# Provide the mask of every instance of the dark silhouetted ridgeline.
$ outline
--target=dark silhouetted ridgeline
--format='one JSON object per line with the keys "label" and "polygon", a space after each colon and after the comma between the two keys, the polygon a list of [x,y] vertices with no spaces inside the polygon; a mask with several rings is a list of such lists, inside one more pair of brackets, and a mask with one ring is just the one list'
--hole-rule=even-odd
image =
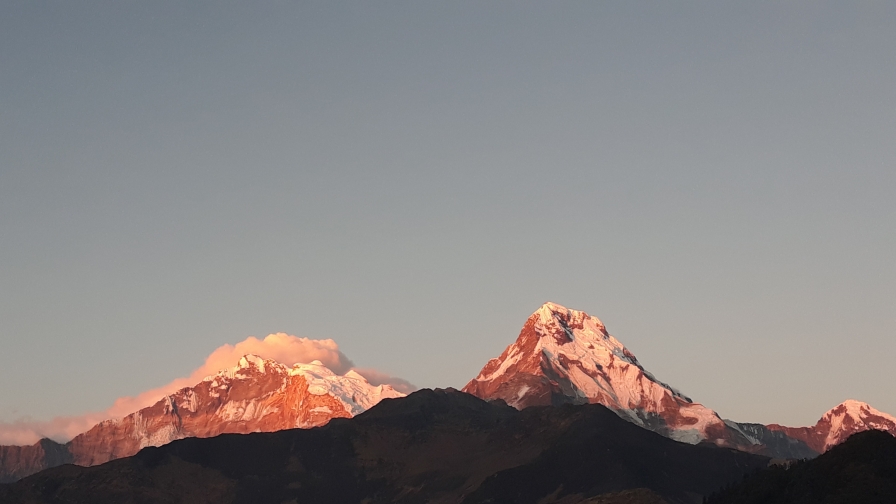
{"label": "dark silhouetted ridgeline", "polygon": [[848,440],[815,459],[796,463],[789,466],[770,467],[747,477],[743,482],[729,486],[709,498],[707,502],[715,504],[896,504],[896,438],[885,432],[873,430],[852,435]]}

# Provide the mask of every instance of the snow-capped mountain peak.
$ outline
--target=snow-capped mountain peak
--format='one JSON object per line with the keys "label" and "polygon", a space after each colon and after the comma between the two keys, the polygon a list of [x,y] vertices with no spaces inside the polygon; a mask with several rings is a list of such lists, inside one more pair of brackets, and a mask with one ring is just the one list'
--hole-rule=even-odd
{"label": "snow-capped mountain peak", "polygon": [[632,352],[608,332],[604,324],[596,317],[549,302],[538,308],[526,321],[516,341],[509,345],[499,357],[489,360],[477,377],[467,384],[463,390],[486,400],[500,399],[517,408],[568,403],[600,403],[615,411],[620,417],[676,440],[691,443],[707,441],[720,445],[782,457],[806,457],[819,453],[806,442],[792,438],[770,426],[725,421],[714,411],[692,400],[671,386],[661,381],[645,369]]}
{"label": "snow-capped mountain peak", "polygon": [[715,412],[695,403],[672,387],[658,380],[644,368],[627,348],[607,331],[603,323],[596,317],[549,302],[537,309],[526,322],[518,338],[498,358],[490,360],[478,375],[465,387],[465,391],[486,399],[500,399],[517,408],[566,402],[604,404],[626,418],[643,426],[666,433],[675,439],[694,443],[713,437],[710,431],[725,431],[725,424]]}
{"label": "snow-capped mountain peak", "polygon": [[890,415],[881,412],[864,402],[852,399],[849,399],[828,411],[822,416],[822,420],[857,421],[873,416],[888,417],[892,419]]}
{"label": "snow-capped mountain peak", "polygon": [[246,353],[233,366],[206,377],[199,383],[166,396],[153,405],[121,418],[102,422],[65,445],[77,465],[93,465],[133,454],[147,446],[156,446],[186,437],[210,437],[225,433],[244,433],[321,426],[334,418],[351,417],[365,411],[383,399],[405,396],[388,385],[373,386],[360,374],[354,371],[339,376],[319,361],[295,364],[291,367],[277,361]]}
{"label": "snow-capped mountain peak", "polygon": [[265,368],[265,359],[253,354],[246,354],[238,361],[237,367],[243,369],[253,367],[264,373]]}
{"label": "snow-capped mountain peak", "polygon": [[896,417],[879,411],[868,404],[860,401],[850,399],[833,408],[824,414],[816,425],[816,431],[826,432],[824,450],[842,442],[854,433],[872,429],[885,430],[896,434]]}
{"label": "snow-capped mountain peak", "polygon": [[286,374],[289,368],[281,363],[269,359],[265,359],[254,354],[244,354],[237,362],[235,366],[223,369],[202,379],[203,382],[210,382],[223,379],[248,379],[256,375],[275,374]]}
{"label": "snow-capped mountain peak", "polygon": [[784,433],[793,438],[801,440],[818,453],[822,453],[842,442],[855,433],[873,429],[884,430],[896,436],[896,417],[879,411],[868,404],[860,401],[850,399],[836,406],[825,413],[813,427],[788,427],[776,424],[772,424],[767,427],[771,430]]}

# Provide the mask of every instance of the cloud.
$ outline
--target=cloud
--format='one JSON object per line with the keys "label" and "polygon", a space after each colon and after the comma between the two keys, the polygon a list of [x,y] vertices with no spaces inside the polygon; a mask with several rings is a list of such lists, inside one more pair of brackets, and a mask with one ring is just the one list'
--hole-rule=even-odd
{"label": "cloud", "polygon": [[58,417],[48,421],[21,420],[12,422],[0,422],[0,445],[30,445],[45,437],[63,442],[87,430],[100,421],[111,418],[123,417],[138,410],[152,405],[167,395],[198,383],[205,377],[234,366],[244,354],[253,354],[288,365],[318,360],[337,374],[343,374],[353,368],[373,385],[388,384],[404,394],[417,389],[409,382],[372,369],[355,369],[352,361],[340,351],[336,342],[331,339],[316,340],[280,333],[267,335],[262,341],[252,336],[234,345],[226,344],[215,349],[205,360],[204,364],[185,377],[176,379],[165,385],[144,392],[132,397],[123,397],[116,400],[110,408],[103,412],[94,412],[78,416]]}
{"label": "cloud", "polygon": [[386,384],[391,386],[396,390],[405,394],[408,394],[418,389],[413,384],[406,380],[386,374],[374,369],[366,368],[354,368],[354,370],[366,379],[373,385],[377,385]]}
{"label": "cloud", "polygon": [[58,417],[48,421],[34,421],[26,419],[9,422],[0,422],[0,445],[32,445],[42,438],[49,438],[61,442],[66,441],[87,430],[97,423],[109,417],[103,413],[89,413],[80,416]]}

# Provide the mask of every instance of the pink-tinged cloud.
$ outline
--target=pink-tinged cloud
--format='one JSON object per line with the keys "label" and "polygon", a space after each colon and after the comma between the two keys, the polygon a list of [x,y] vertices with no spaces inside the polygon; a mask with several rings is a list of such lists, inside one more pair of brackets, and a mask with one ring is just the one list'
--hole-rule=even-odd
{"label": "pink-tinged cloud", "polygon": [[[81,416],[59,417],[49,421],[30,421],[0,422],[0,445],[30,445],[45,437],[63,442],[87,430],[102,420],[124,416],[154,404],[167,395],[200,382],[205,377],[234,366],[243,355],[252,354],[289,365],[318,360],[339,375],[354,368],[354,363],[340,351],[336,342],[330,339],[314,340],[281,333],[267,335],[262,341],[252,336],[234,345],[226,344],[214,350],[205,360],[204,364],[186,377],[176,379],[163,386],[146,391],[136,396],[118,398],[106,412],[89,413]],[[417,389],[411,383],[371,369],[355,369],[373,385],[388,384],[401,392],[408,393]]]}
{"label": "pink-tinged cloud", "polygon": [[98,412],[69,417],[57,417],[48,421],[39,421],[21,420],[10,422],[0,422],[0,445],[32,445],[42,438],[49,438],[60,442],[64,442],[85,431],[101,421],[110,417],[104,413]]}

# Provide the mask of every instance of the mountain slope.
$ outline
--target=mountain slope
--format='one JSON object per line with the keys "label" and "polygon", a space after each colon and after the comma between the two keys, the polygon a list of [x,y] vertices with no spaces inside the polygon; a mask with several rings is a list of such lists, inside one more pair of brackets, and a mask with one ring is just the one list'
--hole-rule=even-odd
{"label": "mountain slope", "polygon": [[[710,446],[693,446],[675,442],[626,422],[600,404],[526,409],[522,411],[451,390],[422,390],[403,398],[386,400],[353,419],[338,419],[316,429],[186,439],[142,450],[135,456],[88,468],[65,466],[48,470],[11,485],[0,486],[0,501],[12,503],[73,502],[152,502],[156,503],[203,502],[255,503],[268,502],[468,503],[505,502],[620,502],[631,495],[656,503],[659,497],[670,503],[697,502],[717,488],[767,464],[768,458]],[[523,480],[528,491],[521,499],[511,491]],[[634,486],[645,490],[626,493]]]}
{"label": "mountain slope", "polygon": [[234,368],[223,370],[192,387],[185,388],[165,397],[153,405],[119,419],[105,420],[62,446],[46,439],[31,447],[0,447],[0,481],[12,481],[45,468],[69,462],[85,467],[132,455],[147,446],[156,446],[187,437],[210,437],[225,433],[244,433],[320,426],[335,418],[351,417],[366,410],[384,398],[399,397],[405,395],[386,385],[372,386],[360,375],[351,370],[343,376],[335,374],[318,361],[291,367],[252,355],[243,356]]}

